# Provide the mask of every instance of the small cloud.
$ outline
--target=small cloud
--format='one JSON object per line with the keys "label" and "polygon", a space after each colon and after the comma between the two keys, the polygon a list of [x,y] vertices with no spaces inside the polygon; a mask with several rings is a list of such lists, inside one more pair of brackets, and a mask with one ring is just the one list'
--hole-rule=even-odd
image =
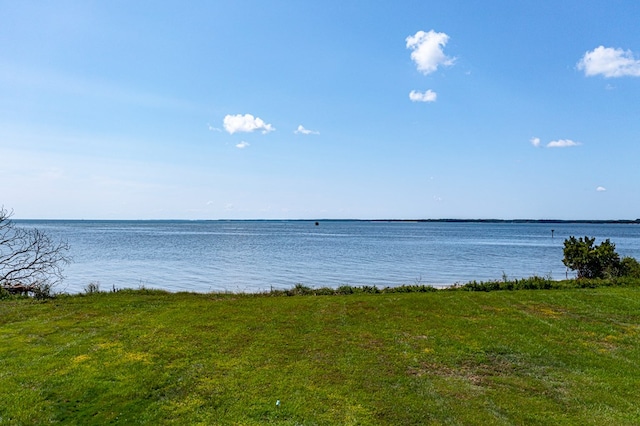
{"label": "small cloud", "polygon": [[584,71],[586,76],[602,75],[606,78],[630,76],[635,77],[640,77],[640,60],[635,58],[633,54],[630,50],[625,51],[619,48],[607,48],[600,46],[591,51],[586,52],[581,60],[577,63],[577,68]]}
{"label": "small cloud", "polygon": [[425,91],[424,93],[413,90],[409,93],[409,97],[411,101],[416,102],[435,102],[437,98],[437,93],[429,89],[429,90]]}
{"label": "small cloud", "polygon": [[214,131],[219,132],[222,130],[218,128],[216,128],[212,126],[209,123],[207,124],[209,132],[210,131]]}
{"label": "small cloud", "polygon": [[311,130],[305,128],[301,125],[299,125],[297,129],[293,132],[296,134],[299,134],[310,135],[312,134],[317,135],[321,133],[319,131]]}
{"label": "small cloud", "polygon": [[448,35],[444,33],[440,33],[430,30],[429,32],[419,31],[414,35],[410,36],[405,39],[407,48],[412,50],[411,59],[416,63],[418,71],[426,75],[430,74],[436,71],[439,66],[450,66],[455,62],[455,58],[448,57],[443,53],[443,48],[447,43],[449,39]]}
{"label": "small cloud", "polygon": [[[569,139],[560,139],[558,140],[551,141],[544,146],[547,148],[563,148],[579,146],[582,144]],[[532,137],[529,141],[531,145],[537,148],[541,146],[541,139],[537,137]]]}
{"label": "small cloud", "polygon": [[602,186],[598,186],[596,189],[597,192],[605,192],[606,190],[606,188]]}
{"label": "small cloud", "polygon": [[226,209],[224,210],[233,210],[235,208],[234,204],[230,203],[229,203],[227,204],[226,204],[224,208]]}
{"label": "small cloud", "polygon": [[238,114],[236,115],[226,115],[223,121],[224,129],[230,134],[238,132],[252,132],[258,130],[262,130],[262,133],[265,134],[275,130],[275,128],[270,124],[265,123],[263,120],[250,114]]}
{"label": "small cloud", "polygon": [[236,147],[240,149],[243,149],[249,146],[250,144],[247,142],[243,141],[237,144],[236,143]]}
{"label": "small cloud", "polygon": [[577,142],[567,139],[564,140],[562,139],[558,140],[549,142],[546,146],[548,148],[560,148],[573,147],[581,145],[579,142]]}

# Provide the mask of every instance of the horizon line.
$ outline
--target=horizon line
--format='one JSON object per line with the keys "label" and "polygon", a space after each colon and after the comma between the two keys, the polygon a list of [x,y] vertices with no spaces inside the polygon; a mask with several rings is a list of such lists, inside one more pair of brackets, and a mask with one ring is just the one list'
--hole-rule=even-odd
{"label": "horizon line", "polygon": [[276,221],[280,222],[289,221],[328,222],[350,221],[357,222],[394,222],[417,223],[435,222],[468,223],[478,222],[495,223],[623,223],[640,224],[640,218],[634,219],[534,219],[530,218],[510,219],[486,218],[418,218],[404,219],[384,218],[370,219],[348,218],[253,218],[234,219],[230,218],[206,219],[100,219],[77,219],[69,218],[63,219],[59,218],[55,219],[49,218],[11,218],[11,220],[20,221],[76,221],[127,222],[135,221],[140,222],[194,222],[237,221]]}

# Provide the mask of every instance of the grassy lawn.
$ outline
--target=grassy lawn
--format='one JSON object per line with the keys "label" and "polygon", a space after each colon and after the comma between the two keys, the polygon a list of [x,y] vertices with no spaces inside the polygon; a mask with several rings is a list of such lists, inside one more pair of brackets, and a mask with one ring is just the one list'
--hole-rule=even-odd
{"label": "grassy lawn", "polygon": [[172,424],[304,425],[541,424],[640,425],[640,287],[613,287],[592,289],[481,292],[443,291],[427,293],[276,297],[236,295],[169,294],[151,291],[126,291],[62,297],[44,301],[17,299],[0,301],[0,424]]}

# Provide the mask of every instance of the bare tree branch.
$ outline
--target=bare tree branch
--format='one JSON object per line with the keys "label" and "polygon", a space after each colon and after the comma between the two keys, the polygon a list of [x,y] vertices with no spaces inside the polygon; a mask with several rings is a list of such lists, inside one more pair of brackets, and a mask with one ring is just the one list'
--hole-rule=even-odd
{"label": "bare tree branch", "polygon": [[0,207],[0,287],[10,291],[17,289],[35,294],[49,293],[51,288],[63,280],[63,267],[72,261],[68,255],[69,247],[67,242],[54,241],[49,235],[38,229],[20,228],[11,221],[12,212],[7,211],[4,207]]}

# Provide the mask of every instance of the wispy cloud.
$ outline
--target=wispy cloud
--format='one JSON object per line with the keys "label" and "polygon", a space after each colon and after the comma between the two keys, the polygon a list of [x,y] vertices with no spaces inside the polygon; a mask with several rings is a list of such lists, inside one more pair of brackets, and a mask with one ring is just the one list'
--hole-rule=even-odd
{"label": "wispy cloud", "polygon": [[581,143],[580,142],[576,142],[572,140],[566,139],[560,139],[558,140],[552,141],[547,144],[546,147],[551,148],[560,148],[573,147],[581,145]]}
{"label": "wispy cloud", "polygon": [[449,40],[449,36],[444,33],[440,33],[430,30],[429,32],[419,31],[414,35],[406,38],[406,47],[412,50],[411,57],[416,64],[419,71],[426,75],[435,72],[439,66],[450,66],[455,62],[455,58],[447,57],[442,50]]}
{"label": "wispy cloud", "polygon": [[223,124],[225,130],[230,134],[238,132],[252,132],[260,129],[264,135],[276,129],[270,124],[265,123],[263,120],[250,114],[238,114],[236,115],[227,115],[224,117]]}
{"label": "wispy cloud", "polygon": [[243,149],[249,146],[250,144],[247,142],[243,141],[237,144],[236,143],[236,147],[240,149]]}
{"label": "wispy cloud", "polygon": [[583,70],[586,76],[590,76],[601,75],[607,78],[629,76],[636,77],[640,77],[640,59],[636,59],[631,51],[618,48],[599,46],[593,50],[585,53],[582,59],[578,62],[577,66],[579,70]]}
{"label": "wispy cloud", "polygon": [[409,97],[411,101],[416,102],[435,102],[437,98],[437,93],[429,89],[425,92],[421,92],[413,90],[409,93]]}
{"label": "wispy cloud", "polygon": [[221,130],[221,129],[214,127],[209,124],[207,124],[208,128],[209,131],[213,131],[220,132]]}
{"label": "wispy cloud", "polygon": [[[561,139],[557,140],[551,141],[544,146],[550,148],[561,148],[574,147],[582,144],[569,139]],[[529,141],[531,145],[537,148],[541,146],[541,139],[537,137],[532,137]]]}
{"label": "wispy cloud", "polygon": [[310,135],[312,134],[317,135],[321,133],[319,131],[311,130],[304,128],[304,126],[300,125],[299,125],[297,129],[293,132],[296,134]]}
{"label": "wispy cloud", "polygon": [[602,186],[598,186],[596,189],[597,192],[605,192],[606,190],[606,188]]}

